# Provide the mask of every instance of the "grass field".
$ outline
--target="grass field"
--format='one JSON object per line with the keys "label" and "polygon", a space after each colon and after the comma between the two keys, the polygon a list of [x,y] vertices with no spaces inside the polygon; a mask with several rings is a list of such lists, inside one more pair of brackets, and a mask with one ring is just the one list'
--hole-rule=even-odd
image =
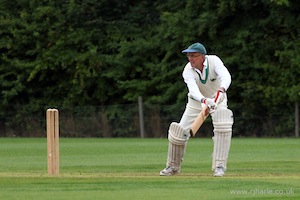
{"label": "grass field", "polygon": [[180,175],[169,177],[159,177],[159,171],[164,167],[166,160],[168,139],[104,139],[96,138],[80,139],[60,138],[60,177],[52,177],[47,175],[46,138],[0,138],[0,200],[31,200],[35,199],[42,200],[53,199],[57,200],[98,199],[135,199],[152,200],[169,199],[173,200],[212,199],[300,199],[300,140],[291,138],[263,139],[245,139],[233,138],[226,177],[216,178],[212,176],[211,165],[211,157],[212,143],[211,139],[190,139]]}

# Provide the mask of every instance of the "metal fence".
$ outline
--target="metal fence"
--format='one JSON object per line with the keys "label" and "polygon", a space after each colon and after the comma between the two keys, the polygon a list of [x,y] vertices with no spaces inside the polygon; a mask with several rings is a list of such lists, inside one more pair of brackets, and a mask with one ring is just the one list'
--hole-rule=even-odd
{"label": "metal fence", "polygon": [[[179,121],[184,109],[171,112],[173,105],[148,105],[128,104],[126,105],[90,106],[81,107],[57,108],[59,111],[59,116],[60,136],[63,137],[150,137],[167,137],[168,128],[171,122],[175,121]],[[241,117],[243,116],[234,116],[233,136],[236,137],[267,137],[272,136],[279,137],[283,137],[295,136],[294,127],[294,116],[257,116],[254,118]],[[40,112],[34,114],[21,116],[18,118],[7,118],[0,120],[0,137],[46,137],[46,108],[41,108]],[[200,129],[196,137],[211,137],[213,129],[210,116]],[[143,122],[141,124],[141,116]],[[143,110],[141,111],[141,106]]]}

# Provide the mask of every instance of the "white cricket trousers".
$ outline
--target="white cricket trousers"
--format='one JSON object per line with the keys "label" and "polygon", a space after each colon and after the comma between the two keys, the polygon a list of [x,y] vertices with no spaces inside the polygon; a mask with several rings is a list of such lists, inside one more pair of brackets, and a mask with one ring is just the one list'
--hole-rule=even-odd
{"label": "white cricket trousers", "polygon": [[[190,129],[192,124],[198,115],[202,110],[202,103],[195,100],[190,97],[188,97],[188,103],[186,104],[186,108],[183,114],[179,123],[181,127],[189,132]],[[224,107],[227,108],[227,100],[226,95],[223,101],[219,103],[218,108],[220,107]]]}

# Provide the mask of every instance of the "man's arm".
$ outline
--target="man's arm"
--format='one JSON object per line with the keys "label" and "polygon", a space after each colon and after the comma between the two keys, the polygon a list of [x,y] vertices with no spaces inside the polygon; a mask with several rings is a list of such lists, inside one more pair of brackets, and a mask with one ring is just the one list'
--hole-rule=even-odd
{"label": "man's arm", "polygon": [[220,79],[221,83],[220,88],[224,88],[226,92],[229,87],[231,83],[231,76],[228,70],[224,65],[220,58],[218,57],[216,57],[215,62],[215,71],[218,76]]}
{"label": "man's arm", "polygon": [[194,100],[201,102],[201,101],[204,97],[200,91],[196,83],[196,82],[195,78],[192,72],[186,67],[182,74],[184,81],[186,84],[188,88],[189,93]]}

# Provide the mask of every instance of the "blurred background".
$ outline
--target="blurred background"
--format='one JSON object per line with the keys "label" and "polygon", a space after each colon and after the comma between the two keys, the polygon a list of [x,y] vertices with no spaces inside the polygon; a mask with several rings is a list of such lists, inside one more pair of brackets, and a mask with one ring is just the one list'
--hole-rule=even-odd
{"label": "blurred background", "polygon": [[[233,110],[235,122],[233,128],[234,137],[286,137],[299,136],[300,68],[300,4],[295,0],[218,0],[125,0],[121,1],[113,0],[0,0],[0,137],[45,137],[46,108],[57,108],[60,112],[60,132],[62,137],[166,137],[169,124],[173,121],[179,121],[186,102],[187,89],[181,74],[188,59],[180,52],[194,42],[200,42],[206,46],[208,53],[218,55],[232,74],[232,84],[228,91],[229,107]],[[198,137],[211,137],[212,131],[210,117],[199,131]]]}

